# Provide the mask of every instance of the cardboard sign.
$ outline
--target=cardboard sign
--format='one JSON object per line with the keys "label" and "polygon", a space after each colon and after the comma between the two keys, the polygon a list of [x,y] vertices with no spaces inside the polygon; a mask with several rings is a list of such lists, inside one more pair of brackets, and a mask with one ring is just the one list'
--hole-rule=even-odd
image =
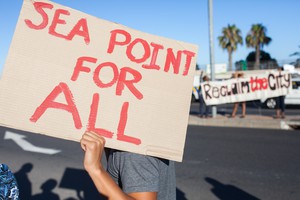
{"label": "cardboard sign", "polygon": [[202,95],[206,104],[209,105],[213,105],[229,103],[247,101],[261,99],[265,99],[278,96],[286,95],[290,90],[292,86],[291,81],[291,75],[287,72],[283,72],[275,71],[273,72],[269,72],[265,74],[255,75],[245,78],[240,78],[227,80],[223,81],[203,82],[201,85],[202,91]]}
{"label": "cardboard sign", "polygon": [[128,28],[116,23],[105,21],[50,1],[38,1],[24,0],[23,5],[3,73],[0,88],[0,125],[70,140],[79,141],[85,131],[93,131],[105,137],[107,147],[178,161],[182,161],[188,120],[192,85],[196,60],[197,46],[152,35]]}

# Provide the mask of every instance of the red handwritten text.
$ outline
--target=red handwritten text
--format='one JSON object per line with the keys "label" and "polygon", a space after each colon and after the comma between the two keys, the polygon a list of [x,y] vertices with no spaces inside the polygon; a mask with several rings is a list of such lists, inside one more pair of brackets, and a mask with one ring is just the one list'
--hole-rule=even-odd
{"label": "red handwritten text", "polygon": [[[134,84],[139,82],[142,78],[142,75],[138,71],[128,67],[124,67],[119,70],[117,66],[114,63],[110,62],[105,62],[98,65],[95,70],[93,76],[94,83],[100,88],[106,88],[110,87],[114,84],[116,83],[117,84],[116,89],[116,95],[121,96],[125,86],[129,89],[136,98],[140,100],[143,98],[143,94],[136,88]],[[91,57],[80,57],[78,59],[71,78],[72,81],[76,81],[78,77],[80,72],[83,72],[88,73],[92,70],[88,67],[83,65],[84,62],[96,63],[98,59]],[[100,76],[100,72],[103,68],[107,68],[111,69],[113,73],[113,77],[111,81],[107,83],[105,83],[101,80]],[[130,79],[127,79],[128,75],[129,75],[134,78]]]}
{"label": "red handwritten text", "polygon": [[[52,21],[52,22],[49,28],[48,33],[54,36],[68,40],[73,40],[74,36],[77,35],[83,38],[86,44],[89,44],[90,40],[90,38],[87,24],[87,20],[83,18],[78,20],[77,22],[72,29],[68,34],[58,33],[56,29],[58,25],[65,25],[67,22],[61,17],[64,16],[70,16],[70,12],[68,10],[60,9],[56,9]],[[51,10],[53,9],[53,5],[49,3],[39,2],[34,2],[33,4],[35,8],[36,11],[40,14],[42,18],[42,22],[39,24],[35,24],[30,20],[25,18],[25,22],[28,27],[32,29],[39,30],[45,29],[48,25],[49,19],[48,15],[45,10],[47,9]]]}
{"label": "red handwritten text", "polygon": [[[156,61],[159,51],[164,49],[164,46],[159,44],[151,43],[150,44],[145,40],[141,38],[137,38],[132,41],[132,37],[130,33],[124,30],[117,29],[112,31],[111,30],[111,35],[109,45],[107,51],[110,54],[114,52],[115,46],[123,46],[127,45],[126,48],[126,54],[129,60],[136,63],[143,63],[151,56],[150,64],[143,64],[142,67],[148,69],[160,70],[161,66],[157,65]],[[192,59],[195,55],[195,53],[187,50],[178,50],[175,54],[173,48],[167,48],[167,52],[165,60],[164,71],[168,73],[172,64],[173,68],[173,74],[179,74],[180,68],[182,61],[183,57],[185,57],[185,62],[183,71],[182,75],[186,76],[188,74]],[[143,47],[143,55],[137,58],[133,53],[133,49],[138,45]],[[117,38],[125,38],[122,40],[117,40]],[[151,55],[151,46],[153,49]]]}

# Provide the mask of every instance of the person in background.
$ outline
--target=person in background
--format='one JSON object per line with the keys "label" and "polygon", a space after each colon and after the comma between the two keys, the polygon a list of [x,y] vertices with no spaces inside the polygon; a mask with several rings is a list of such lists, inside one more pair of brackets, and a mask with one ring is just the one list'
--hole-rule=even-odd
{"label": "person in background", "polygon": [[0,164],[0,200],[20,200],[19,195],[19,191],[17,182],[13,174],[6,164]]}
{"label": "person in background", "polygon": [[[211,106],[207,106],[205,103],[202,93],[202,87],[199,91],[199,104],[200,102],[199,109],[199,117],[202,118],[204,117],[207,118],[209,117],[210,107]],[[209,80],[209,78],[206,74],[203,78],[203,82],[208,82]]]}
{"label": "person in background", "polygon": [[[285,118],[285,95],[280,96],[276,97],[276,104],[275,108],[276,110],[276,115],[273,117],[276,119],[281,118]],[[282,71],[283,71],[283,67],[279,67],[278,69],[279,73]]]}
{"label": "person in background", "polygon": [[101,162],[102,155],[104,151],[105,140],[101,135],[91,132],[84,133],[80,142],[82,148],[85,152],[84,161],[83,160],[84,166],[99,192],[108,199],[113,200],[176,200],[176,183],[174,162],[167,160],[149,156],[115,150],[109,150],[108,154],[107,169],[106,171]]}
{"label": "person in background", "polygon": [[[239,104],[241,104],[242,110],[242,116],[241,114],[240,118],[245,118],[246,116],[246,102],[244,101],[242,102],[235,102],[233,108],[232,113],[230,117],[231,118],[235,118],[236,114],[236,113],[238,109]],[[242,73],[234,73],[233,78],[243,78],[244,76],[244,74]]]}

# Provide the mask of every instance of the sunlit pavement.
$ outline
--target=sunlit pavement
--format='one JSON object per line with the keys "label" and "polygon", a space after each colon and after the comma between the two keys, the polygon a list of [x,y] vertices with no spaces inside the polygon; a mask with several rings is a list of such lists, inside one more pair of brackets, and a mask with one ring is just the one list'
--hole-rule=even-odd
{"label": "sunlit pavement", "polygon": [[213,118],[212,117],[206,118],[201,118],[197,115],[190,114],[189,119],[189,125],[210,126],[216,126],[221,127],[219,126],[228,127],[238,127],[251,128],[274,129],[284,129],[288,130],[288,129],[292,130],[300,128],[300,115],[298,116],[287,116],[283,119],[275,119],[271,116],[250,115],[246,115],[246,117],[241,119],[238,115],[234,118],[228,118],[228,116],[222,115],[218,115]]}

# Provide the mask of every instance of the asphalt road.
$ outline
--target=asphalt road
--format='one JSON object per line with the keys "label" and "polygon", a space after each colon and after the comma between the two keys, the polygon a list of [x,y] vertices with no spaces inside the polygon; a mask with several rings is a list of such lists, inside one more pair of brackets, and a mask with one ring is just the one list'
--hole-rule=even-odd
{"label": "asphalt road", "polygon": [[253,129],[231,128],[200,127],[193,126],[189,126],[183,163],[177,164],[177,185],[180,190],[185,191],[186,199],[197,200],[255,200],[259,199],[266,200],[300,200],[300,162],[299,158],[300,154],[299,143],[300,145],[300,131],[294,131],[273,130]]}
{"label": "asphalt road", "polygon": [[[189,126],[188,131],[184,156],[184,161],[176,164],[178,200],[255,200],[259,199],[268,200],[300,200],[300,194],[300,131],[250,129],[205,127]],[[8,164],[17,177],[22,194],[26,196],[22,200],[32,199],[35,195],[37,200],[44,200],[46,196],[53,196],[52,200],[72,200],[79,199],[78,194],[85,200],[102,199],[98,196],[82,166],[83,153],[77,143],[25,132],[0,127],[0,162]],[[22,150],[20,146],[24,145],[24,141],[36,147],[43,148],[45,153],[35,153]],[[27,137],[22,139],[23,143],[18,140],[18,146],[16,140],[4,139],[7,132],[13,132]],[[49,149],[61,151],[52,155],[46,154]]]}

